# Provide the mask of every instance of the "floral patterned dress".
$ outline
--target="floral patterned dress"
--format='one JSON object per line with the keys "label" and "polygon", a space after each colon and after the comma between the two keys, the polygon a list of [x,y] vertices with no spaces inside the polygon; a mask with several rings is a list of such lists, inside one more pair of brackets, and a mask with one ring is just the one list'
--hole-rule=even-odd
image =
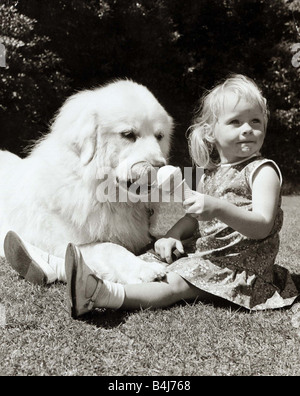
{"label": "floral patterned dress", "polygon": [[[175,272],[194,285],[204,291],[232,302],[248,309],[254,310],[273,309],[291,305],[297,297],[299,293],[287,269],[275,265],[275,261],[279,248],[279,232],[282,226],[283,214],[279,204],[273,228],[268,236],[261,240],[253,240],[239,233],[217,219],[199,223],[200,237],[196,238],[192,246],[187,249],[188,256],[180,258],[168,267],[168,271]],[[252,211],[252,180],[255,173],[263,164],[270,163],[277,171],[281,180],[281,174],[277,165],[272,161],[259,156],[254,156],[238,163],[222,165],[211,171],[206,171],[203,178],[203,193],[226,200],[248,211]],[[143,259],[150,260],[149,254],[153,257],[150,253]]]}

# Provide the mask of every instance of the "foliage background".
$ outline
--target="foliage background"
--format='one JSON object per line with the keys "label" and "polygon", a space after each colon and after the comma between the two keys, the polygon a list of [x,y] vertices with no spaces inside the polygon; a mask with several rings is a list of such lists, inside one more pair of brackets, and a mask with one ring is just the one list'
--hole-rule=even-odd
{"label": "foliage background", "polygon": [[47,131],[50,121],[67,96],[80,89],[98,86],[116,78],[130,78],[147,86],[157,97],[177,122],[170,163],[181,166],[190,165],[185,133],[192,120],[194,110],[202,93],[230,73],[243,73],[254,79],[261,87],[269,103],[271,118],[264,150],[264,154],[278,162],[286,179],[291,183],[297,182],[300,176],[299,153],[300,117],[299,113],[300,93],[299,85],[300,67],[292,66],[292,45],[300,42],[300,0],[86,0],[53,0],[46,2],[39,0],[2,0],[0,7],[0,40],[6,47],[6,68],[0,67],[0,112],[1,130],[0,147],[24,156],[24,148],[34,139]]}

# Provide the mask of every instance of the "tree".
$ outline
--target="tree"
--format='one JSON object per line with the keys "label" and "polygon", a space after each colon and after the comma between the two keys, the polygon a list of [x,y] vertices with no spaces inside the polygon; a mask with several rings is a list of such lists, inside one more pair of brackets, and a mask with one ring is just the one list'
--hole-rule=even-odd
{"label": "tree", "polygon": [[[212,88],[218,80],[223,79],[230,73],[241,73],[253,78],[262,89],[268,100],[272,116],[270,122],[264,153],[278,161],[286,177],[296,180],[300,177],[298,140],[299,138],[299,79],[300,67],[296,67],[292,45],[300,43],[299,29],[296,24],[300,22],[300,5],[298,0],[94,0],[53,0],[43,3],[39,0],[18,1],[13,11],[8,11],[11,0],[5,0],[6,40],[10,55],[9,69],[5,69],[7,82],[0,96],[2,106],[6,106],[6,115],[13,109],[14,117],[6,117],[6,122],[13,122],[13,127],[8,128],[11,138],[5,135],[4,144],[15,139],[16,133],[12,134],[13,129],[29,120],[31,128],[16,132],[26,137],[35,136],[34,127],[45,126],[68,92],[101,84],[116,78],[130,78],[147,86],[175,119],[176,125],[171,161],[175,165],[189,166],[190,161],[185,133],[192,120],[194,109],[205,90]],[[13,95],[23,98],[19,102]]]}
{"label": "tree", "polygon": [[0,78],[1,84],[0,97],[1,135],[1,147],[21,154],[21,149],[29,143],[31,139],[36,138],[41,132],[45,132],[47,124],[68,90],[68,82],[61,68],[61,61],[57,55],[48,48],[50,39],[45,36],[39,36],[35,34],[35,21],[27,16],[20,14],[10,1],[6,1],[0,8],[1,32],[0,38],[6,49],[6,67],[0,69]]}
{"label": "tree", "polygon": [[299,158],[299,136],[300,132],[299,115],[300,92],[299,79],[300,67],[294,67],[292,63],[293,54],[291,48],[295,38],[300,43],[300,32],[296,25],[296,21],[300,21],[300,4],[298,0],[288,2],[281,0],[275,2],[271,0],[205,0],[199,1],[187,0],[183,2],[179,0],[165,0],[174,23],[173,28],[178,38],[177,43],[178,50],[186,60],[182,81],[188,89],[191,98],[196,102],[196,98],[201,96],[205,90],[210,89],[219,80],[224,78],[231,73],[241,73],[253,78],[262,89],[268,101],[271,112],[271,117],[266,142],[264,146],[264,154],[278,161],[286,178],[297,181],[300,175]]}

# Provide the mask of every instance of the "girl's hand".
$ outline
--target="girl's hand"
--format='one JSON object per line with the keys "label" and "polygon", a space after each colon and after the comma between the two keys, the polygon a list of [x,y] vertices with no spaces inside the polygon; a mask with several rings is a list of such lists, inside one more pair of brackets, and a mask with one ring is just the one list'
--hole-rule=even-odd
{"label": "girl's hand", "polygon": [[180,240],[170,237],[166,237],[168,238],[162,238],[157,241],[156,242],[154,246],[155,252],[160,255],[160,257],[164,260],[169,264],[173,263],[172,254],[173,250],[177,248],[180,253],[184,254],[184,249],[182,244]]}
{"label": "girl's hand", "polygon": [[216,217],[216,213],[218,205],[219,199],[201,193],[195,192],[193,196],[188,198],[183,202],[183,206],[187,214],[191,215],[200,221],[207,221],[211,220]]}

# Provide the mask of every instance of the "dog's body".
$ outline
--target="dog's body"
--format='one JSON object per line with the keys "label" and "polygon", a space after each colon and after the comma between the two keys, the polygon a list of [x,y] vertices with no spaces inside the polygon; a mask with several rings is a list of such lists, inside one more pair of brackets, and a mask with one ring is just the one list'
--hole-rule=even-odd
{"label": "dog's body", "polygon": [[56,117],[49,133],[37,143],[28,157],[22,160],[9,152],[0,152],[0,252],[3,256],[3,243],[6,233],[10,230],[17,232],[24,240],[56,256],[64,257],[66,247],[69,242],[79,245],[101,242],[113,242],[123,246],[137,255],[149,242],[148,204],[141,202],[100,202],[99,189],[102,174],[112,173],[116,181],[125,183],[132,178],[131,171],[133,165],[146,162],[155,167],[164,165],[168,154],[172,127],[172,119],[149,91],[145,87],[130,81],[118,81],[104,87],[74,94],[63,106]]}

